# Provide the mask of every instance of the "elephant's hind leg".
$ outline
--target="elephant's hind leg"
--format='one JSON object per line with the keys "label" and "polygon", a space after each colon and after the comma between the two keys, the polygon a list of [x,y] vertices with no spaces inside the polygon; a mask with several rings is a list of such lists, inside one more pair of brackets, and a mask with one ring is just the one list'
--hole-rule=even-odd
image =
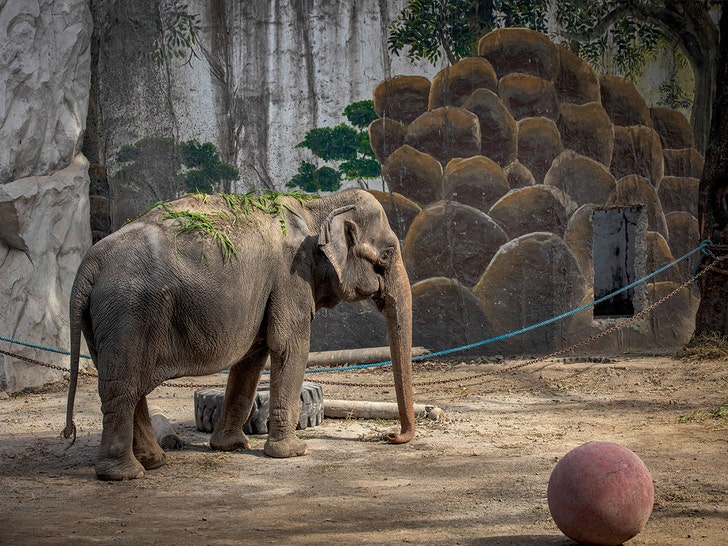
{"label": "elephant's hind leg", "polygon": [[166,457],[165,453],[157,441],[150,419],[146,397],[144,395],[136,405],[134,416],[133,451],[135,458],[148,470],[158,468],[166,464]]}
{"label": "elephant's hind leg", "polygon": [[250,350],[244,358],[230,369],[221,416],[210,439],[210,445],[211,449],[223,451],[232,451],[238,449],[250,449],[250,442],[243,432],[242,427],[249,415],[256,395],[257,386],[268,356],[268,350],[264,343]]}
{"label": "elephant's hind leg", "polygon": [[132,448],[134,429],[134,407],[127,397],[116,397],[106,401],[102,395],[103,427],[101,441],[95,467],[97,477],[102,480],[111,480],[115,481],[140,478],[144,476],[144,468],[134,455]]}

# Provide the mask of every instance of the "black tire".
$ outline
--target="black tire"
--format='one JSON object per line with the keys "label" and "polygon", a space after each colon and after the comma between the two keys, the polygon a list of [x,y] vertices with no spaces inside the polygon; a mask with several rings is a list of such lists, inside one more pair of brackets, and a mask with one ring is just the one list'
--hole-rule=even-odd
{"label": "black tire", "polygon": [[[221,415],[225,392],[225,388],[203,388],[195,391],[194,398],[195,421],[198,430],[203,432],[212,433]],[[320,384],[309,382],[304,382],[301,394],[301,402],[299,422],[296,428],[300,430],[319,425],[323,420],[324,415],[323,392]],[[245,434],[267,434],[270,405],[270,392],[268,387],[259,387],[248,419],[242,427]]]}

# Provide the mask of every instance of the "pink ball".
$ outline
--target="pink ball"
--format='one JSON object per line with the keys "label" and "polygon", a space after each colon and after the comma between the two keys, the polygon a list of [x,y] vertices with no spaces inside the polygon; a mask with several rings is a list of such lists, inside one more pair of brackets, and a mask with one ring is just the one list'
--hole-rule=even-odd
{"label": "pink ball", "polygon": [[630,450],[616,443],[604,442],[589,442],[570,451],[557,464],[552,472],[548,485],[547,494],[549,510],[557,526],[566,536],[579,543],[596,546],[617,546],[632,538],[642,531],[652,511],[654,500],[654,488],[650,472],[642,460]]}

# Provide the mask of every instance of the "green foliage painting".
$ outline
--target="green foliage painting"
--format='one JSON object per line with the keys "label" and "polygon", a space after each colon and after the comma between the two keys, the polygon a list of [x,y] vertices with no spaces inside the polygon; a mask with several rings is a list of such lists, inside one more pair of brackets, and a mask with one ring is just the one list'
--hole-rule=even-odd
{"label": "green foliage painting", "polygon": [[444,52],[450,64],[454,64],[458,59],[476,54],[478,37],[494,28],[494,2],[451,0],[411,0],[390,26],[388,46],[391,53],[397,55],[407,46],[407,57],[411,60],[425,59],[434,65]]}
{"label": "green foliage painting", "polygon": [[213,144],[208,142],[201,144],[196,140],[191,140],[178,143],[182,165],[187,169],[181,175],[186,189],[191,192],[213,193],[215,185],[223,181],[232,181],[238,177],[239,172],[236,168],[221,160]]}
{"label": "green foliage painting", "polygon": [[[641,73],[648,55],[656,50],[660,33],[657,26],[647,18],[636,17],[618,0],[505,0],[411,0],[391,25],[388,42],[390,52],[398,56],[403,50],[411,60],[425,59],[435,64],[444,53],[451,65],[461,58],[477,54],[477,40],[484,34],[499,27],[525,27],[549,34],[589,62],[600,72],[617,73],[633,79]],[[549,27],[549,17],[556,26]]]}
{"label": "green foliage painting", "polygon": [[178,0],[162,0],[156,4],[157,14],[155,21],[158,31],[158,35],[153,44],[153,59],[159,67],[167,60],[175,58],[191,60],[193,56],[197,57],[194,49],[201,31],[200,19],[198,15],[189,12],[186,4]]}
{"label": "green foliage painting", "polygon": [[201,144],[196,139],[177,143],[172,138],[149,137],[130,145],[122,146],[117,154],[117,161],[123,165],[119,175],[123,178],[140,183],[151,178],[172,178],[181,188],[188,192],[213,193],[216,188],[239,177],[239,170],[220,159],[215,146],[208,142]]}
{"label": "green foliage painting", "polygon": [[367,129],[369,124],[378,117],[374,111],[372,100],[352,103],[342,112],[350,124],[343,123],[333,127],[314,128],[308,131],[304,139],[295,147],[308,149],[317,157],[333,166],[326,165],[319,167],[307,161],[302,161],[296,174],[285,186],[291,188],[300,188],[307,192],[336,191],[342,187],[342,180],[372,179],[380,176],[380,166],[371,149]]}

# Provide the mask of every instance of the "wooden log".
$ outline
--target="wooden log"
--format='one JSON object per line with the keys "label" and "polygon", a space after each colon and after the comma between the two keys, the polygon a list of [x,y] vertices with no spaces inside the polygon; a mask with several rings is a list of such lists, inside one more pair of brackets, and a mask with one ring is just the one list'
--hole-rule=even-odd
{"label": "wooden log", "polygon": [[[356,418],[379,419],[399,419],[399,413],[397,403],[364,401],[336,400],[324,399],[324,416],[328,418],[338,418],[349,419]],[[414,404],[415,415],[419,417],[426,417],[432,420],[438,420],[442,418],[444,414],[443,410],[435,405],[421,404]]]}
{"label": "wooden log", "polygon": [[182,449],[183,444],[166,416],[162,413],[161,409],[155,406],[150,406],[149,409],[150,420],[158,442],[161,447],[166,450]]}
{"label": "wooden log", "polygon": [[[307,367],[316,367],[331,366],[347,364],[364,364],[390,360],[390,347],[386,347],[365,348],[318,352],[309,353]],[[430,352],[423,347],[412,347],[412,356],[421,356]]]}
{"label": "wooden log", "polygon": [[[342,365],[347,364],[366,364],[390,360],[390,347],[384,347],[365,348],[315,352],[310,352],[308,356],[307,367],[325,367]],[[412,356],[421,356],[429,353],[430,351],[423,347],[412,347]],[[266,363],[265,369],[270,371],[270,358]]]}

